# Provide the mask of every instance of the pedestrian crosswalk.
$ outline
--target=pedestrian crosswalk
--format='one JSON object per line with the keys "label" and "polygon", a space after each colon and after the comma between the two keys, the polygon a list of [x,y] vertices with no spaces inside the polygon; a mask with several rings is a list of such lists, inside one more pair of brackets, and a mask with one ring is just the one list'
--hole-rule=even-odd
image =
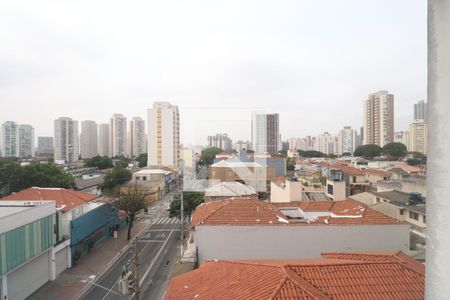
{"label": "pedestrian crosswalk", "polygon": [[179,224],[180,222],[181,221],[177,218],[162,217],[155,220],[156,221],[152,223],[154,224]]}

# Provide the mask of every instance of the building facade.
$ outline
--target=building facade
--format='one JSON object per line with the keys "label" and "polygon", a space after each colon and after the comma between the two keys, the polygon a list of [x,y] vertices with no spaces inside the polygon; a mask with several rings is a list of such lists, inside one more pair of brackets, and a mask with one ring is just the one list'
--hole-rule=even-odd
{"label": "building facade", "polygon": [[336,154],[337,152],[337,137],[327,132],[323,132],[325,133],[319,135],[317,140],[318,150],[319,151],[326,154]]}
{"label": "building facade", "polygon": [[34,129],[31,125],[23,124],[18,124],[12,121],[8,121],[3,123],[1,129],[1,135],[0,139],[1,143],[1,152],[2,156],[7,157],[23,157],[23,158],[35,156],[35,142]]}
{"label": "building facade", "polygon": [[364,112],[363,116],[364,124],[363,144],[375,144],[382,147],[386,144],[393,142],[394,138],[394,95],[387,92],[389,91],[382,90],[369,95],[367,100],[364,103]]}
{"label": "building facade", "polygon": [[398,132],[395,132],[394,135],[394,142],[399,143],[401,143],[404,144],[407,148],[409,144],[409,132],[407,131],[402,131]]}
{"label": "building facade", "polygon": [[344,126],[344,128],[339,131],[338,150],[338,154],[348,153],[353,154],[356,148],[357,140],[356,130],[352,129],[351,126]]}
{"label": "building facade", "polygon": [[99,125],[98,142],[98,151],[99,155],[104,156],[109,156],[110,154],[110,133],[109,124],[104,123]]}
{"label": "building facade", "polygon": [[225,151],[228,152],[232,151],[232,140],[229,138],[227,133],[219,133],[214,136],[208,136],[207,138],[209,147],[216,147]]}
{"label": "building facade", "polygon": [[414,120],[423,120],[426,124],[427,122],[427,102],[426,104],[425,100],[422,100],[415,104],[414,105]]}
{"label": "building facade", "polygon": [[136,157],[146,152],[146,141],[145,124],[145,120],[139,117],[133,117],[129,124],[130,125],[129,132],[129,153],[131,157]]}
{"label": "building facade", "polygon": [[68,163],[78,161],[79,153],[78,121],[73,120],[67,117],[60,117],[54,121],[54,158],[56,163]]}
{"label": "building facade", "polygon": [[257,153],[263,153],[267,152],[273,154],[277,154],[280,149],[281,151],[281,137],[279,131],[279,114],[266,114],[254,113],[252,116],[252,142],[253,150]]}
{"label": "building facade", "polygon": [[415,152],[419,152],[427,155],[428,149],[428,128],[426,123],[421,119],[419,119],[410,124],[409,131],[409,142],[408,151]]}
{"label": "building facade", "polygon": [[96,122],[90,120],[86,120],[81,122],[80,146],[81,158],[91,158],[98,155],[98,126]]}
{"label": "building facade", "polygon": [[54,152],[53,137],[40,137],[42,136],[38,137],[38,144],[37,153],[38,155],[47,156],[53,156],[54,154]]}
{"label": "building facade", "polygon": [[239,154],[241,151],[242,150],[248,150],[252,149],[251,143],[248,141],[242,141],[240,140],[234,144],[234,148]]}
{"label": "building facade", "polygon": [[148,110],[148,119],[147,117],[148,128],[147,132],[148,136],[148,166],[179,166],[180,154],[180,119],[178,107],[166,102],[155,102],[152,108]]}
{"label": "building facade", "polygon": [[127,156],[127,118],[121,114],[114,114],[110,120],[110,127],[109,125],[110,133],[110,144],[109,148],[110,153],[110,157],[121,156]]}

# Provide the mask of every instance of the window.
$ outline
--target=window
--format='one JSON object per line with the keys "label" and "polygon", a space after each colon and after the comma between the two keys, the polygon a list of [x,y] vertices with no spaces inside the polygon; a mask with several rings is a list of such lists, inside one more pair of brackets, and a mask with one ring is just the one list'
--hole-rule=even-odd
{"label": "window", "polygon": [[419,217],[418,213],[414,212],[411,212],[410,210],[409,214],[409,218],[411,219],[418,220],[419,218]]}
{"label": "window", "polygon": [[138,176],[134,177],[137,179],[135,180],[140,180],[140,177]]}
{"label": "window", "polygon": [[426,215],[421,216],[423,217],[423,223],[427,224],[426,223]]}
{"label": "window", "polygon": [[333,194],[333,185],[329,184],[327,186],[327,193],[329,194]]}
{"label": "window", "polygon": [[142,180],[145,181],[147,180],[147,176],[142,176]]}
{"label": "window", "polygon": [[356,176],[353,176],[353,183],[356,183]]}
{"label": "window", "polygon": [[380,198],[378,197],[376,197],[376,201],[377,203],[380,202]]}
{"label": "window", "polygon": [[399,212],[400,215],[403,215],[404,213],[404,209],[400,209]]}

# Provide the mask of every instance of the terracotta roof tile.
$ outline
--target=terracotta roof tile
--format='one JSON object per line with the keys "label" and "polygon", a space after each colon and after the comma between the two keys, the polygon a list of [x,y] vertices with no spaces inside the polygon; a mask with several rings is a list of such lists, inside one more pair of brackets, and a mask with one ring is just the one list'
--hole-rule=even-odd
{"label": "terracotta roof tile", "polygon": [[88,202],[98,198],[98,196],[87,193],[71,190],[73,189],[53,188],[48,188],[32,187],[2,198],[1,200],[15,200],[19,201],[30,200],[55,200],[56,208],[65,212],[77,207],[88,203]]}
{"label": "terracotta roof tile", "polygon": [[[197,207],[192,218],[191,228],[202,225],[260,225],[273,226],[278,225],[288,226],[324,225],[331,224],[335,225],[380,224],[401,224],[403,223],[372,209],[361,203],[352,199],[332,202],[327,201],[325,202],[306,201],[283,203],[270,203],[252,198],[231,198],[229,199],[205,203]],[[303,219],[297,220],[289,220],[287,216],[279,209],[285,207],[297,207],[304,212],[325,212],[326,214],[310,220]]]}
{"label": "terracotta roof tile", "polygon": [[366,169],[362,171],[366,174],[377,175],[385,177],[389,177],[390,175],[390,173],[386,171],[378,169]]}
{"label": "terracotta roof tile", "polygon": [[393,299],[424,299],[424,270],[411,268],[410,264],[413,260],[401,252],[388,254],[340,253],[327,253],[323,256],[343,257],[344,259],[297,260],[261,261],[206,261],[199,269],[173,278],[169,284],[165,298],[167,300],[181,299],[185,300],[194,299],[239,299],[243,300],[258,299]]}
{"label": "terracotta roof tile", "polygon": [[345,173],[348,174],[357,176],[360,175],[364,175],[364,172],[361,170],[350,166],[346,164],[335,164],[330,167],[331,169],[335,169],[340,170]]}

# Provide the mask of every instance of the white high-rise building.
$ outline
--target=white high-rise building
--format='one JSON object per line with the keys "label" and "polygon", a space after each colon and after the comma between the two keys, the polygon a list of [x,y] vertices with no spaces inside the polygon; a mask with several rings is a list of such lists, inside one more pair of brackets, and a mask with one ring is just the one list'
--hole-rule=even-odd
{"label": "white high-rise building", "polygon": [[19,157],[19,126],[16,122],[12,121],[7,121],[1,125],[1,152],[3,157]]}
{"label": "white high-rise building", "polygon": [[386,144],[393,142],[394,138],[394,95],[383,90],[369,95],[367,101],[364,101],[364,112],[363,116],[364,124],[363,144],[375,144],[382,147]]}
{"label": "white high-rise building", "polygon": [[281,136],[279,132],[279,114],[267,114],[253,113],[252,118],[252,142],[253,150],[257,153],[266,153],[277,154],[280,149],[281,151]]}
{"label": "white high-rise building", "polygon": [[338,144],[338,154],[342,155],[344,153],[348,153],[353,154],[356,148],[356,130],[352,129],[351,126],[344,126],[344,128],[339,131]]}
{"label": "white high-rise building", "polygon": [[86,120],[81,122],[80,146],[81,158],[91,158],[98,155],[98,126],[96,122],[90,120]]}
{"label": "white high-rise building", "polygon": [[98,142],[98,154],[101,156],[109,156],[110,154],[110,133],[109,124],[104,123],[99,125]]}
{"label": "white high-rise building", "polygon": [[167,102],[155,102],[152,108],[148,110],[148,116],[147,120],[148,128],[147,132],[148,144],[148,166],[179,166],[180,154],[180,132],[179,111],[177,106],[174,106]]}
{"label": "white high-rise building", "polygon": [[35,139],[34,130],[33,126],[25,124],[20,124],[19,127],[18,143],[19,145],[19,157],[34,157],[35,155]]}
{"label": "white high-rise building", "polygon": [[300,138],[299,138],[292,137],[288,139],[289,149],[290,150],[302,150],[302,142]]}
{"label": "white high-rise building", "polygon": [[110,153],[110,157],[121,156],[127,156],[127,118],[121,114],[114,114],[110,120],[110,145],[109,149]]}
{"label": "white high-rise building", "polygon": [[409,144],[408,151],[415,152],[419,152],[427,155],[428,147],[428,129],[427,125],[423,119],[419,119],[409,125]]}
{"label": "white high-rise building", "polygon": [[322,133],[324,134],[319,134],[317,141],[317,147],[318,151],[319,151],[326,154],[335,154],[337,151],[337,137],[327,132]]}
{"label": "white high-rise building", "polygon": [[214,136],[209,136],[207,137],[208,143],[208,147],[216,147],[225,151],[228,152],[232,151],[232,140],[229,138],[227,133],[219,133]]}
{"label": "white high-rise building", "polygon": [[79,153],[79,145],[78,126],[78,122],[67,117],[60,117],[54,121],[54,158],[56,163],[68,163],[78,161]]}
{"label": "white high-rise building", "polygon": [[130,155],[136,157],[146,152],[146,143],[145,124],[145,120],[139,117],[133,117],[129,124],[129,149],[128,151]]}

